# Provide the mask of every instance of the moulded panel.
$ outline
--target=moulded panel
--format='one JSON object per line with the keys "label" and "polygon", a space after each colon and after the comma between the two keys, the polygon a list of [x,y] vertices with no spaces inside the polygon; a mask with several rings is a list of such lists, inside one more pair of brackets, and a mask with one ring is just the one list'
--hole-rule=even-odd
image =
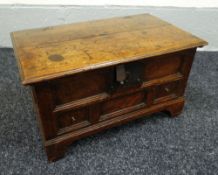
{"label": "moulded panel", "polygon": [[145,79],[146,81],[151,80],[158,78],[159,78],[173,74],[175,74],[179,72],[182,64],[182,56],[177,54],[168,54],[166,55],[155,57],[151,59],[145,61]]}
{"label": "moulded panel", "polygon": [[104,92],[107,87],[107,81],[109,81],[110,77],[108,77],[109,73],[108,69],[104,69],[106,70],[99,70],[91,71],[76,75],[59,79],[52,82],[51,81],[52,90],[55,102],[58,105],[64,104],[79,99],[84,98],[98,94]]}
{"label": "moulded panel", "polygon": [[79,129],[90,124],[89,121],[89,111],[88,107],[85,107],[85,108],[73,110],[59,112],[55,114],[56,119],[56,123],[58,130],[58,134],[60,134],[77,129]]}
{"label": "moulded panel", "polygon": [[182,81],[183,80],[178,80],[180,81],[176,81],[163,84],[159,85],[158,84],[155,88],[155,101],[153,102],[157,103],[165,101],[170,100],[179,96],[180,88],[184,88],[180,86]]}
{"label": "moulded panel", "polygon": [[103,117],[103,118],[107,117],[106,118],[114,116],[119,115],[136,110],[145,106],[146,102],[146,93],[145,91],[141,91],[129,95],[123,96],[118,97],[104,102],[101,105],[101,114]]}

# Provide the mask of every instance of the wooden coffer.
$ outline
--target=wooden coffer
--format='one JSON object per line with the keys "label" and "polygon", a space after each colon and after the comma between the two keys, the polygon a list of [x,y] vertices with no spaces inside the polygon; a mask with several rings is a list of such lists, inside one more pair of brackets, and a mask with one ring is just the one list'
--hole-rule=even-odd
{"label": "wooden coffer", "polygon": [[176,116],[181,113],[184,105],[184,93],[190,71],[195,53],[197,47],[201,47],[207,44],[207,42],[180,29],[158,18],[148,14],[138,15],[59,26],[13,32],[11,35],[15,53],[18,62],[22,83],[31,87],[36,108],[38,112],[38,120],[44,142],[44,144],[49,161],[54,161],[63,156],[67,146],[76,140],[103,130],[155,112],[165,111],[172,116]]}

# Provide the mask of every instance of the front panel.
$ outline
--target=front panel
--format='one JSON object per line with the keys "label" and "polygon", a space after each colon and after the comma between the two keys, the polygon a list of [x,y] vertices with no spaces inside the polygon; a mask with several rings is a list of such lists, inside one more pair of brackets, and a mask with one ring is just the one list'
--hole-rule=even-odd
{"label": "front panel", "polygon": [[[90,71],[78,74],[39,84],[34,86],[35,100],[39,108],[40,118],[45,135],[45,139],[48,140],[62,134],[76,131],[89,126],[92,126],[103,121],[110,120],[116,117],[144,109],[154,105],[163,103],[179,97],[183,95],[185,87],[195,51],[195,49],[191,49],[161,56],[154,57],[130,63],[124,64],[118,70],[116,66]],[[140,78],[140,81],[134,80]],[[113,89],[110,88],[114,85]]]}

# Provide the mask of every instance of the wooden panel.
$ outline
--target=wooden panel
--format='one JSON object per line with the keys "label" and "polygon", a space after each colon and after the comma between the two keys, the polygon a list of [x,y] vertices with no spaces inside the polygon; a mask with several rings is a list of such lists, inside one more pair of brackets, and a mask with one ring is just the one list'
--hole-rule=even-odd
{"label": "wooden panel", "polygon": [[57,114],[56,113],[58,128],[68,127],[66,126],[68,126],[77,124],[82,122],[83,121],[87,120],[88,122],[89,117],[87,108],[83,108],[85,109],[81,109],[73,110],[65,112],[61,112]]}
{"label": "wooden panel", "polygon": [[45,140],[51,139],[51,138],[55,137],[57,132],[56,119],[53,115],[52,112],[55,106],[53,96],[51,92],[52,88],[49,84],[50,83],[45,82],[37,85],[32,88],[33,95],[35,103],[36,103],[38,112],[39,114],[38,116],[40,127],[44,134],[43,135]]}
{"label": "wooden panel", "polygon": [[129,95],[118,97],[114,99],[106,101],[101,104],[101,114],[103,115],[113,113],[113,112],[125,110],[127,108],[135,106],[141,104],[145,105],[146,99],[146,95],[145,91],[139,91],[141,92],[134,93]]}
{"label": "wooden panel", "polygon": [[148,60],[144,61],[145,65],[145,81],[151,80],[174,74],[178,73],[182,64],[182,57],[179,51],[178,53],[168,54],[161,56],[151,58]]}
{"label": "wooden panel", "polygon": [[144,15],[139,15],[85,23],[73,25],[67,25],[34,30],[30,30],[12,33],[12,38],[13,44],[20,69],[21,76],[23,84],[29,84],[52,79],[76,73],[117,64],[164,54],[205,45],[208,43],[188,33],[183,31],[168,23],[148,14],[142,14]]}
{"label": "wooden panel", "polygon": [[58,112],[65,111],[72,109],[76,109],[81,107],[88,106],[92,104],[95,104],[100,102],[108,98],[109,96],[109,94],[105,93],[101,93],[93,96],[90,96],[86,98],[82,98],[82,99],[72,101],[68,103],[60,104],[62,105],[57,105],[54,110],[54,112]]}
{"label": "wooden panel", "polygon": [[159,85],[158,84],[155,88],[155,96],[154,100],[156,100],[153,102],[157,103],[162,102],[169,100],[173,100],[171,99],[178,97],[179,93],[178,95],[179,88],[184,88],[180,86],[181,80],[180,81],[176,81],[163,84]]}
{"label": "wooden panel", "polygon": [[59,79],[51,82],[51,86],[53,87],[53,91],[52,91],[55,101],[57,105],[66,103],[79,99],[92,96],[106,91],[107,86],[109,79],[107,75],[108,71],[106,70],[97,70],[95,71],[91,71],[76,75],[69,77]]}

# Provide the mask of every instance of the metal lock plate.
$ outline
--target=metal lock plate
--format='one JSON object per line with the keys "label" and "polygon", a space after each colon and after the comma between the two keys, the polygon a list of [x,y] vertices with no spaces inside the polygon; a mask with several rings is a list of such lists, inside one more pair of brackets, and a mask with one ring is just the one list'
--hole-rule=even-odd
{"label": "metal lock plate", "polygon": [[120,83],[120,84],[124,84],[125,81],[127,77],[126,74],[125,66],[123,65],[119,65],[117,66],[116,67],[116,81]]}
{"label": "metal lock plate", "polygon": [[129,63],[115,66],[114,75],[115,75],[112,82],[110,86],[110,91],[112,91],[112,92],[123,87],[128,87],[140,85],[143,81],[144,68],[144,64],[140,62],[131,62],[133,63]]}

